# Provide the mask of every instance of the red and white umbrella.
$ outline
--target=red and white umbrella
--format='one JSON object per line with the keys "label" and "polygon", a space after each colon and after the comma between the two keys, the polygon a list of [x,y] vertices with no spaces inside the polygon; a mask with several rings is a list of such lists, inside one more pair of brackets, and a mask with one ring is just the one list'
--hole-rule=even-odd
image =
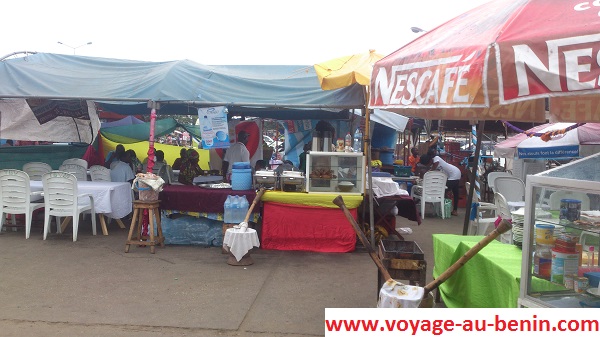
{"label": "red and white umbrella", "polygon": [[555,121],[576,122],[600,122],[600,18],[600,5],[599,1],[531,0],[496,0],[483,5],[461,15],[439,26],[377,62],[374,66],[371,82],[370,108],[391,109],[398,113],[429,119],[472,120],[545,121],[546,98],[549,98],[550,113]]}
{"label": "red and white umbrella", "polygon": [[573,123],[549,123],[534,127],[519,134],[509,138],[495,145],[494,150],[494,156],[498,157],[528,159],[546,159],[573,158],[587,155],[598,152],[600,141],[600,123],[586,123],[582,125]]}

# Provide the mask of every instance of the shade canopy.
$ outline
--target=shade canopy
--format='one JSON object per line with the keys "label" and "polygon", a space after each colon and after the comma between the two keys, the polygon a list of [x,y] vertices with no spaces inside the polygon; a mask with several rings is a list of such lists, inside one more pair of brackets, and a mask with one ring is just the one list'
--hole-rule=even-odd
{"label": "shade canopy", "polygon": [[357,83],[363,86],[368,86],[370,83],[371,75],[375,62],[381,59],[383,55],[375,53],[375,50],[371,50],[367,53],[350,55],[336,58],[314,65],[315,70],[321,86],[324,90],[330,90],[347,87]]}
{"label": "shade canopy", "polygon": [[163,62],[151,62],[41,53],[24,57],[4,60],[0,64],[0,98],[16,97],[21,98],[31,97],[57,99],[89,99],[100,103],[103,109],[129,115],[138,114],[149,114],[148,101],[160,102],[160,114],[176,114],[183,115],[196,114],[199,106],[227,106],[230,113],[235,113],[238,108],[248,113],[255,111],[275,113],[280,111],[289,114],[301,114],[305,111],[331,113],[364,106],[363,89],[358,85],[331,91],[322,91],[312,66],[206,66],[187,60]]}
{"label": "shade canopy", "polygon": [[392,110],[402,114],[428,119],[469,120],[545,121],[546,100],[554,120],[569,122],[600,122],[599,98],[600,86],[598,82],[600,67],[597,61],[600,26],[597,8],[590,2],[572,2],[561,0],[496,0],[480,6],[453,19],[422,35],[417,39],[377,62],[372,74],[370,107]]}

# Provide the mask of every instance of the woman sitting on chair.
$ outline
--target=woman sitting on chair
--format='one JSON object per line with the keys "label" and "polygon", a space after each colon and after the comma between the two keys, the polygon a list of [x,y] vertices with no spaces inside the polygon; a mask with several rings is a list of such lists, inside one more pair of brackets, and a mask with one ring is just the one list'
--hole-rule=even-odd
{"label": "woman sitting on chair", "polygon": [[193,179],[197,176],[202,175],[202,170],[199,166],[198,161],[199,163],[199,156],[198,152],[193,149],[189,149],[186,160],[182,162],[180,172],[178,179],[179,182],[186,185],[193,185]]}

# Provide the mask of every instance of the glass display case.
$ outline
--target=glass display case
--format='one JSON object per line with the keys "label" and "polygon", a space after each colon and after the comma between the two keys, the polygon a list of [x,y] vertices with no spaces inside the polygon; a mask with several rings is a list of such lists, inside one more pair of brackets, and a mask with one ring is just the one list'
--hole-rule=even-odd
{"label": "glass display case", "polygon": [[363,194],[364,190],[365,164],[365,158],[362,153],[330,152],[316,152],[312,151],[307,154],[306,173],[306,191],[310,193],[330,193],[353,194]]}
{"label": "glass display case", "polygon": [[600,153],[533,175],[527,176],[526,187],[522,251],[522,261],[519,303],[520,307],[600,307],[600,292],[598,288],[598,281],[600,277],[600,267],[598,267],[598,253],[600,242]]}

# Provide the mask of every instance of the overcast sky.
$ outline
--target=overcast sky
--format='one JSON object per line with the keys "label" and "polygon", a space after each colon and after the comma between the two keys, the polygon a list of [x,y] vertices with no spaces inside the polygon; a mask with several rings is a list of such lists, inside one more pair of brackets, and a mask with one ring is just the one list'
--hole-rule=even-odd
{"label": "overcast sky", "polygon": [[36,0],[14,1],[2,3],[0,57],[18,51],[31,51],[66,54],[73,54],[74,48],[77,55],[149,61],[165,61],[187,59],[209,65],[243,65],[260,64],[311,65],[337,57],[365,52],[372,48],[382,55],[388,55],[418,36],[410,30],[411,25],[429,30],[462,13],[490,0],[322,0],[318,1],[262,0],[178,0],[162,1],[112,0],[96,1]]}

